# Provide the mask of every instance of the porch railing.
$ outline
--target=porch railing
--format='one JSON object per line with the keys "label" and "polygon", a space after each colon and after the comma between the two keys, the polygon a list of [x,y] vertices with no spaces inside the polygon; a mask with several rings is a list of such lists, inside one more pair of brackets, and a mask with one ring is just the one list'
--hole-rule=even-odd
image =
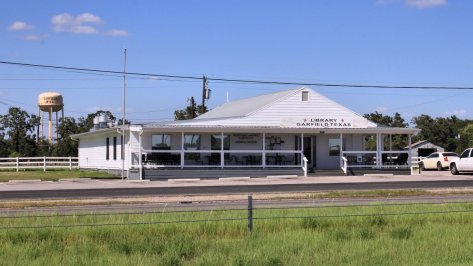
{"label": "porch railing", "polygon": [[[412,157],[410,162],[409,160],[409,151],[380,151],[381,158],[378,158],[378,152],[374,151],[343,151],[341,156],[347,159],[346,164],[347,168],[409,168],[412,163]],[[340,166],[343,167],[343,161]]]}
{"label": "porch railing", "polygon": [[348,161],[346,157],[344,156],[342,156],[341,163],[341,168],[345,175],[347,174],[348,170]]}
{"label": "porch railing", "polygon": [[303,155],[302,154],[303,159],[302,157],[302,162],[303,164],[302,169],[304,173],[304,176],[307,177],[308,167],[308,159]]}
{"label": "porch railing", "polygon": [[[233,167],[237,168],[242,167],[266,167],[271,168],[298,167],[302,167],[303,162],[302,157],[302,151],[298,150],[223,150],[225,151],[217,150],[142,150],[141,154],[143,166],[147,168],[180,167],[216,167]],[[132,152],[132,167],[139,167],[139,152]]]}

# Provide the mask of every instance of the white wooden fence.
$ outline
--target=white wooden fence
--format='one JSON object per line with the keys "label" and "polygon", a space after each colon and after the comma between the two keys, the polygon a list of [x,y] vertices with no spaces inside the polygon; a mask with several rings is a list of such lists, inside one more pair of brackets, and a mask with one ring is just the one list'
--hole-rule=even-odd
{"label": "white wooden fence", "polygon": [[18,171],[21,169],[43,169],[43,171],[47,171],[47,169],[70,169],[70,170],[78,168],[78,157],[14,157],[12,158],[0,158],[0,170],[6,169],[10,169]]}

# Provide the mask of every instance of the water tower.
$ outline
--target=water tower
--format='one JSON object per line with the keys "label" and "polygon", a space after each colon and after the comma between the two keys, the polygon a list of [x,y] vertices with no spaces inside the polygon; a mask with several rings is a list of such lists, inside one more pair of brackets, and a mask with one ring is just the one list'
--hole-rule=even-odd
{"label": "water tower", "polygon": [[62,119],[64,118],[63,101],[63,97],[60,93],[54,92],[46,92],[40,94],[38,98],[39,115],[41,120],[40,124],[41,123],[39,135],[40,137],[44,136],[44,117],[46,112],[49,113],[48,141],[51,143],[53,142],[53,112],[56,113],[55,125],[56,127],[55,132],[56,130],[56,140],[58,137],[57,127],[58,123],[58,112],[62,110]]}

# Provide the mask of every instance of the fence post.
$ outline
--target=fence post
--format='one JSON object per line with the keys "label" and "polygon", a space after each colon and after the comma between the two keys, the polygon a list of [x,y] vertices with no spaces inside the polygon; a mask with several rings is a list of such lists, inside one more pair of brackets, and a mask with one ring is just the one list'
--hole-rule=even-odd
{"label": "fence post", "polygon": [[16,157],[16,171],[19,172],[19,157]]}
{"label": "fence post", "polygon": [[43,156],[43,169],[45,173],[46,170],[46,156]]}
{"label": "fence post", "polygon": [[69,169],[72,170],[72,158],[70,155],[69,160]]}
{"label": "fence post", "polygon": [[248,227],[248,231],[250,234],[253,230],[253,207],[252,196],[250,193],[248,196]]}

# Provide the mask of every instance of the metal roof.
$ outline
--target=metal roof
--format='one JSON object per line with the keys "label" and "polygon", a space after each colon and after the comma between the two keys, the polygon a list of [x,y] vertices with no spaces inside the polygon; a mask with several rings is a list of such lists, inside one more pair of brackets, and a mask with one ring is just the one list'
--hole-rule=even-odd
{"label": "metal roof", "polygon": [[286,98],[286,97],[304,89],[305,88],[294,89],[281,91],[257,96],[252,97],[239,100],[232,101],[216,107],[208,112],[194,119],[196,120],[211,119],[218,119],[234,117],[240,117],[249,115],[265,107],[269,104],[271,104],[278,100]]}
{"label": "metal roof", "polygon": [[[105,133],[107,133],[119,130],[121,131],[122,130],[122,126],[117,126],[115,127],[99,129],[82,133],[70,135],[70,138],[74,140],[76,140],[80,138],[80,137],[97,135]],[[129,130],[129,125],[125,125],[125,131]]]}

